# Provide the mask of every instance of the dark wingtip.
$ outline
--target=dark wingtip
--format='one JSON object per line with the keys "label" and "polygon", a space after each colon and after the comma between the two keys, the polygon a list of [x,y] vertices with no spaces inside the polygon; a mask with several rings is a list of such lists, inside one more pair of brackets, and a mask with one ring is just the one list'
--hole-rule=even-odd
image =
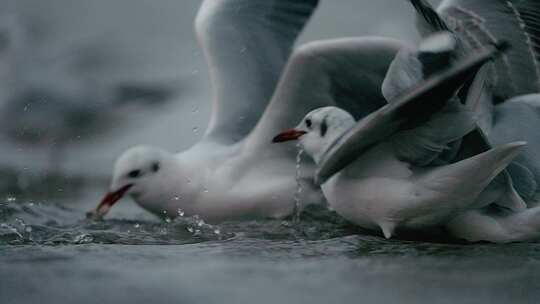
{"label": "dark wingtip", "polygon": [[498,52],[503,53],[504,53],[511,49],[511,43],[505,40],[501,40],[493,44],[493,45],[497,50]]}
{"label": "dark wingtip", "polygon": [[423,18],[424,22],[431,26],[433,30],[438,31],[450,31],[450,28],[437,12],[430,4],[430,3],[424,0],[408,0],[413,6],[416,10],[419,15]]}

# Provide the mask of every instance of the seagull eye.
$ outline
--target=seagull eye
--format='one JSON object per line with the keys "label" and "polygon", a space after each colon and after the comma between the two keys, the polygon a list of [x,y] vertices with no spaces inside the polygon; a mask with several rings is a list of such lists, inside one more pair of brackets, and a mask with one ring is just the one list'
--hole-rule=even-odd
{"label": "seagull eye", "polygon": [[152,172],[156,172],[159,171],[160,167],[160,164],[158,162],[154,162],[156,163],[153,163],[151,168]]}
{"label": "seagull eye", "polygon": [[131,171],[127,174],[129,178],[136,178],[140,176],[141,174],[141,170],[133,170]]}
{"label": "seagull eye", "polygon": [[308,118],[305,122],[307,127],[310,128],[312,127],[312,120]]}
{"label": "seagull eye", "polygon": [[321,137],[324,137],[327,131],[328,127],[327,121],[326,117],[325,117],[322,122],[320,128],[320,133]]}

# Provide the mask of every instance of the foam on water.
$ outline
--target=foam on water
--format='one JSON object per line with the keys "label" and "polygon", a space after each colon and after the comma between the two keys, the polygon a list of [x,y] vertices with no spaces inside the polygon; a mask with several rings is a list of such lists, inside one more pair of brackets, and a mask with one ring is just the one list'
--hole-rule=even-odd
{"label": "foam on water", "polygon": [[167,218],[163,221],[158,220],[150,221],[115,219],[100,221],[85,219],[83,211],[66,207],[62,204],[48,203],[22,203],[6,201],[0,204],[0,245],[19,245],[26,244],[45,245],[97,243],[102,244],[182,244],[213,240],[221,240],[229,238],[234,235],[207,223],[196,217],[184,217],[180,216],[174,219]]}
{"label": "foam on water", "polygon": [[54,245],[107,244],[128,244],[132,245],[153,244],[173,245],[226,240],[240,236],[246,236],[264,239],[280,239],[288,240],[329,238],[353,233],[356,231],[334,213],[317,206],[310,207],[300,215],[300,190],[295,197],[296,211],[293,225],[288,221],[279,220],[230,222],[214,225],[207,223],[198,216],[187,217],[183,210],[179,209],[176,215],[166,216],[162,219],[126,219],[112,218],[96,221],[85,217],[86,208],[76,205],[66,206],[70,203],[59,203],[40,201],[25,201],[18,199],[5,199],[0,202],[0,245]]}

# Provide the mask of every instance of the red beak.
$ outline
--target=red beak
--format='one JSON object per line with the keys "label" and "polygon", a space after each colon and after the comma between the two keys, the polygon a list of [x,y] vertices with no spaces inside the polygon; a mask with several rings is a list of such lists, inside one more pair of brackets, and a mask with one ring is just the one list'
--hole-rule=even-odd
{"label": "red beak", "polygon": [[97,207],[94,212],[88,212],[88,216],[96,217],[100,218],[104,216],[116,202],[120,200],[125,194],[134,184],[128,184],[113,192],[108,192],[103,198]]}
{"label": "red beak", "polygon": [[300,130],[294,129],[289,129],[282,132],[273,138],[272,142],[275,143],[279,143],[289,141],[296,140],[308,132]]}

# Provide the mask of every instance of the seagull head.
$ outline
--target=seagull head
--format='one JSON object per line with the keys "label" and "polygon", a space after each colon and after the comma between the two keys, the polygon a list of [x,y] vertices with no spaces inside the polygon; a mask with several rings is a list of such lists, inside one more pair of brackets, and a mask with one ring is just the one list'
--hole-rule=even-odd
{"label": "seagull head", "polygon": [[158,148],[146,146],[138,146],[128,150],[121,155],[116,162],[114,167],[112,180],[109,191],[105,195],[94,212],[88,215],[100,218],[104,216],[116,202],[126,195],[130,196],[136,200],[141,197],[156,190],[155,187],[163,177],[163,170],[173,156],[168,152]]}
{"label": "seagull head", "polygon": [[307,114],[295,128],[289,129],[282,132],[273,138],[273,142],[277,143],[295,140],[298,140],[303,149],[313,158],[316,163],[319,163],[323,155],[327,150],[341,135],[354,126],[355,120],[351,114],[337,107],[330,106],[316,109]]}

